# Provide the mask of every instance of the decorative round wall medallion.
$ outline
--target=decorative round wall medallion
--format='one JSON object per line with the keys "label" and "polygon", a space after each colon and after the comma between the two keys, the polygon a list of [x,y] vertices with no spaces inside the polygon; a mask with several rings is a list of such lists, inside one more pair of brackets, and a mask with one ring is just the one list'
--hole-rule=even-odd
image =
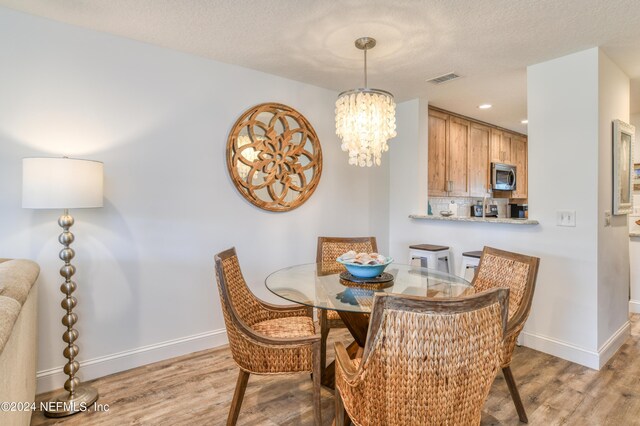
{"label": "decorative round wall medallion", "polygon": [[265,103],[253,107],[243,113],[237,120],[228,137],[226,157],[228,170],[236,188],[250,202],[263,209],[278,212],[291,210],[300,206],[313,194],[319,182],[322,170],[322,153],[320,143],[314,129],[304,116],[292,108],[285,105],[274,103]]}

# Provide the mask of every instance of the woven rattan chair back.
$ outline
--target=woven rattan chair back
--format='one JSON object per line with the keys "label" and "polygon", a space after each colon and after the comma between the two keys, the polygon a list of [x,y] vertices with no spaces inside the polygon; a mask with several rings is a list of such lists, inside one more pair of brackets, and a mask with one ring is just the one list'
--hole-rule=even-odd
{"label": "woven rattan chair back", "polygon": [[302,372],[311,372],[313,376],[313,394],[314,420],[316,425],[321,425],[320,375],[320,337],[315,332],[312,309],[301,305],[279,306],[257,299],[248,288],[241,271],[235,249],[231,248],[215,255],[215,267],[217,282],[229,343],[233,358],[240,370],[226,425],[235,425],[238,417],[248,380],[250,374],[276,374]]}
{"label": "woven rattan chair back", "polygon": [[377,252],[377,245],[375,237],[319,237],[318,241],[316,261],[319,265],[319,271],[323,274],[327,274],[341,272],[345,270],[344,266],[337,262],[336,258],[350,250],[354,250],[358,253],[363,252],[368,253]]}
{"label": "woven rattan chair back", "polygon": [[480,291],[495,288],[510,288],[510,293],[508,322],[503,345],[502,358],[502,370],[521,422],[528,422],[525,409],[518,391],[516,383],[510,368],[517,339],[529,315],[531,308],[540,259],[535,257],[505,251],[485,246],[476,274],[472,283],[476,291]]}
{"label": "woven rattan chair back", "polygon": [[263,311],[248,288],[241,272],[235,248],[233,248],[218,254],[215,259],[216,265],[216,277],[227,334],[232,355],[237,364],[243,369],[251,371],[250,354],[251,347],[247,344],[241,325],[249,326],[265,319],[258,317]]}
{"label": "woven rattan chair back", "polygon": [[[242,274],[236,253],[234,248],[233,248],[219,254],[219,261],[216,259],[216,272],[218,275],[218,288],[220,293],[225,321],[234,317],[249,326],[261,321],[268,319],[260,315],[262,310],[260,304],[248,287]],[[226,324],[228,328],[230,324]]]}
{"label": "woven rattan chair back", "polygon": [[[269,346],[256,346],[252,340],[256,337],[251,329],[254,324],[272,319],[271,311],[265,309],[248,288],[241,271],[235,249],[235,247],[218,254],[215,259],[216,263],[216,274],[228,339],[233,358],[240,368],[246,371],[264,374],[275,373],[288,369],[293,371],[307,369],[306,365],[310,365],[310,352],[301,359],[296,351],[292,351],[293,356],[299,357],[295,363],[285,358],[270,356]],[[292,364],[300,364],[292,369]],[[268,340],[262,343],[269,344]]]}
{"label": "woven rattan chair back", "polygon": [[420,297],[385,294],[375,296],[368,336],[361,364],[356,378],[349,378],[337,367],[336,384],[346,411],[354,422],[361,425],[462,425],[479,424],[482,408],[499,367],[501,346],[507,319],[508,289],[495,289],[472,297],[442,300],[428,299]]}
{"label": "woven rattan chair back", "polygon": [[505,251],[485,246],[475,278],[471,282],[476,291],[482,291],[494,288],[510,288],[509,313],[510,327],[514,321],[523,325],[529,314],[533,297],[539,262],[538,258]]}

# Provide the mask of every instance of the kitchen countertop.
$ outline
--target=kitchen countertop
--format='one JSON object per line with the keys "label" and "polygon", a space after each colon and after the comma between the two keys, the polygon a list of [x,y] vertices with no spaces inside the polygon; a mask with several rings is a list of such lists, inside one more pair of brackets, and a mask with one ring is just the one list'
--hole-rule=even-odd
{"label": "kitchen countertop", "polygon": [[408,216],[412,219],[425,220],[450,221],[469,222],[499,223],[518,225],[536,225],[540,223],[537,220],[509,218],[493,218],[471,217],[453,217],[455,216],[446,217],[438,215],[423,215],[413,214]]}

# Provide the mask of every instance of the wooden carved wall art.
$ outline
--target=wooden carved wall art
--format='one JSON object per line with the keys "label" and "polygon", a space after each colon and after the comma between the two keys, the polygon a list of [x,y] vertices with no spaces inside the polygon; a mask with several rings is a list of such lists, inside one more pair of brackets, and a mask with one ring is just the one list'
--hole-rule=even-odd
{"label": "wooden carved wall art", "polygon": [[243,113],[237,120],[228,137],[226,157],[228,170],[236,188],[250,202],[263,209],[278,212],[291,210],[300,206],[313,194],[319,182],[322,170],[322,153],[320,143],[314,129],[304,116],[292,108],[285,105],[274,103],[265,103],[253,107]]}

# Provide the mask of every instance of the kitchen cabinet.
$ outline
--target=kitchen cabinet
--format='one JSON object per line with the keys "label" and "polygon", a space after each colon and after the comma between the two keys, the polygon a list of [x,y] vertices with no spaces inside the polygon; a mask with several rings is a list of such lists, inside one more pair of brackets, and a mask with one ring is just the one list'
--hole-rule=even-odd
{"label": "kitchen cabinet", "polygon": [[501,198],[526,199],[528,195],[528,187],[527,140],[526,136],[442,110],[430,107],[428,115],[428,195],[432,197],[483,197],[491,187],[491,162],[515,165],[517,170],[516,191],[495,191],[494,196]]}
{"label": "kitchen cabinet", "polygon": [[501,162],[502,154],[501,140],[502,134],[501,130],[495,129],[491,129],[490,136],[490,162]]}
{"label": "kitchen cabinet", "polygon": [[447,143],[448,137],[449,116],[437,111],[429,111],[428,124],[428,194],[431,196],[445,196],[448,194],[449,184],[446,172]]}
{"label": "kitchen cabinet", "polygon": [[498,129],[491,129],[490,163],[491,162],[511,164],[511,155],[512,151],[511,147],[513,135],[508,132],[502,131]]}
{"label": "kitchen cabinet", "polygon": [[449,183],[449,196],[469,196],[468,164],[469,146],[470,122],[454,116],[449,118],[449,140],[447,146],[447,175]]}
{"label": "kitchen cabinet", "polygon": [[484,197],[490,185],[490,145],[492,130],[490,127],[472,122],[470,126],[469,149],[469,164],[468,169],[469,191],[469,196],[474,197]]}
{"label": "kitchen cabinet", "polygon": [[469,196],[468,168],[470,121],[436,111],[429,111],[428,182],[428,191],[430,196]]}
{"label": "kitchen cabinet", "polygon": [[528,152],[527,141],[522,137],[514,135],[511,140],[511,158],[512,162],[516,167],[516,189],[512,193],[511,198],[524,199],[528,197]]}

